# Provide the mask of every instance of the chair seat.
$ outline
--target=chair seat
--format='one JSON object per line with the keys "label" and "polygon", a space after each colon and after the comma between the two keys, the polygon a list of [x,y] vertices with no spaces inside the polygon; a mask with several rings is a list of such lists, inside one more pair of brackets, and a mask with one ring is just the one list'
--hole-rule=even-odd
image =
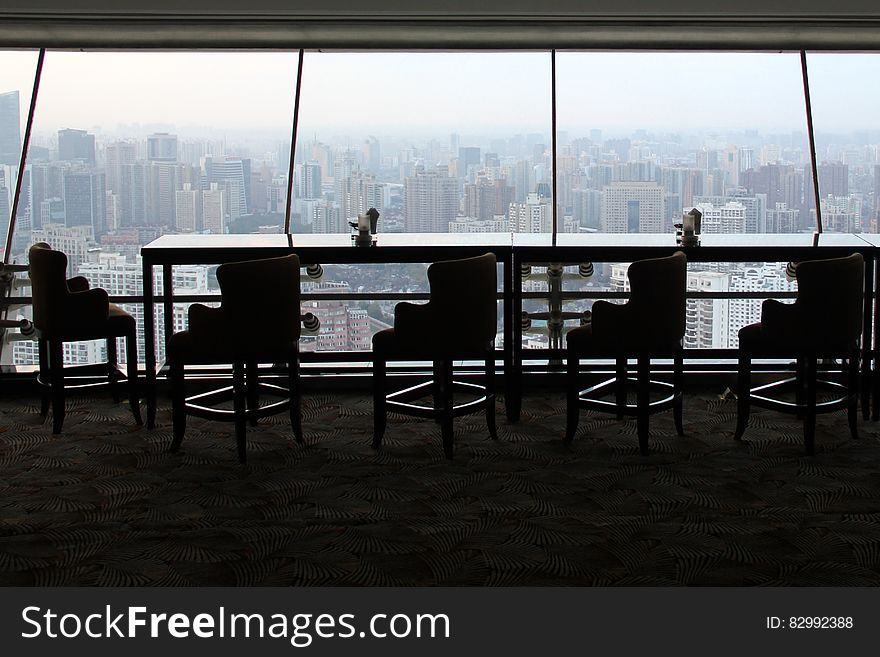
{"label": "chair seat", "polygon": [[373,337],[373,350],[387,356],[400,356],[418,358],[431,359],[455,356],[457,360],[470,358],[485,359],[486,351],[492,349],[493,343],[489,341],[482,343],[469,343],[463,341],[442,345],[427,341],[402,340],[393,327],[377,332]]}
{"label": "chair seat", "polygon": [[[628,344],[618,339],[614,336],[601,336],[594,333],[592,323],[572,329],[566,334],[567,348],[578,354],[597,356],[606,355],[610,357],[625,354],[630,354],[634,356],[644,353],[656,358],[670,357],[681,351],[681,342],[673,342],[669,344],[654,344],[649,340],[636,344]],[[650,327],[646,327],[645,331],[646,337],[650,335]]]}
{"label": "chair seat", "polygon": [[738,332],[740,348],[752,354],[765,354],[777,357],[781,356],[802,354],[809,355],[826,355],[837,356],[859,350],[856,341],[839,340],[827,339],[819,341],[812,338],[807,342],[802,342],[790,336],[783,338],[767,332],[760,321],[743,327]]}
{"label": "chair seat", "polygon": [[258,337],[245,344],[237,344],[235,350],[218,345],[216,341],[209,341],[188,331],[176,332],[171,338],[169,344],[169,358],[188,364],[216,364],[231,363],[236,360],[261,362],[286,361],[291,353],[297,349],[297,343],[266,344],[259,341]]}
{"label": "chair seat", "polygon": [[109,304],[107,319],[103,323],[68,327],[57,333],[41,332],[40,337],[49,340],[76,341],[112,337],[123,337],[136,333],[136,323],[133,316],[115,304]]}

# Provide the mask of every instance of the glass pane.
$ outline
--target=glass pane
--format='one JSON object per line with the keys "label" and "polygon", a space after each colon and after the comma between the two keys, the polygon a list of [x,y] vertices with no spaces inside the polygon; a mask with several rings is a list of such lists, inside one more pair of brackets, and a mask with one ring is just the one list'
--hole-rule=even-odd
{"label": "glass pane", "polygon": [[[7,242],[23,144],[38,58],[38,51],[0,51],[0,257],[5,257],[8,262],[16,263],[16,249]],[[35,344],[16,329],[0,329],[0,364],[7,365],[13,362],[14,344]],[[13,302],[3,307],[0,319],[30,319],[29,308]],[[28,189],[30,185],[29,175],[25,172],[22,181],[22,191],[19,212],[27,221],[30,214]],[[19,296],[29,293],[25,286],[15,284],[10,291],[0,282],[0,296]],[[24,274],[18,274],[16,283],[25,283]]]}
{"label": "glass pane", "polygon": [[[165,233],[241,233],[283,231],[297,62],[297,53],[249,52],[51,52],[46,54],[27,163],[29,177],[28,202],[20,208],[14,240],[14,258],[24,262],[29,244],[43,240],[68,254],[70,276],[81,273],[113,295],[140,295],[141,287],[140,247]],[[217,285],[205,266],[176,269],[174,285],[187,294],[217,292]],[[76,359],[102,355],[100,344],[77,351]],[[135,304],[126,307],[141,321],[142,309]],[[143,332],[138,356],[143,359]]]}
{"label": "glass pane", "polygon": [[[880,54],[850,53],[808,54],[808,65],[813,121],[816,143],[818,176],[823,230],[831,232],[864,232],[877,233],[880,214],[880,118],[877,114],[880,96],[874,82],[880,74]],[[811,197],[811,211],[815,211],[815,203]]]}
{"label": "glass pane", "polygon": [[703,210],[702,231],[735,233],[810,232],[815,228],[805,205],[805,190],[811,174],[799,54],[793,53],[600,53],[562,52],[557,54],[560,201],[576,230],[612,232],[669,232],[693,206]]}
{"label": "glass pane", "polygon": [[[550,70],[548,53],[408,53],[308,53],[304,61],[292,227],[299,232],[350,232],[348,223],[372,206],[380,211],[380,232],[470,232],[549,231],[552,205],[550,158]],[[510,84],[511,79],[528,81],[527,100],[520,86]]]}
{"label": "glass pane", "polygon": [[[558,197],[561,232],[669,233],[693,207],[701,211],[701,233],[740,233],[749,234],[772,233],[813,232],[815,221],[809,210],[811,172],[800,62],[798,53],[557,52]],[[756,291],[754,276],[763,276],[761,291],[774,292],[791,290],[782,263],[691,264],[687,285],[691,291]],[[735,347],[737,329],[754,319],[760,300],[702,300],[689,302],[689,312],[707,320],[712,332],[696,331],[688,338],[688,347]],[[563,290],[591,294],[626,288],[626,265],[597,264],[591,276],[566,275]],[[563,311],[574,313],[589,309],[593,300],[565,301]],[[567,327],[579,324],[576,316],[565,323]],[[533,347],[553,340],[536,338]]]}

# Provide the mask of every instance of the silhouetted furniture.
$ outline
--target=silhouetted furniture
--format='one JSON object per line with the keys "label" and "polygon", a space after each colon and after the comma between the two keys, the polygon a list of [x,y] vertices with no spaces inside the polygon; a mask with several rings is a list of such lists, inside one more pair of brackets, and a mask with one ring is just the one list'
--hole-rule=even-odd
{"label": "silhouetted furniture", "polygon": [[[152,427],[156,406],[156,353],[155,308],[158,301],[164,308],[165,346],[174,332],[173,317],[174,291],[171,284],[175,267],[179,265],[218,264],[297,254],[302,265],[327,264],[357,264],[422,263],[478,256],[488,252],[494,253],[502,269],[504,309],[508,314],[513,307],[511,279],[512,235],[508,233],[382,233],[375,246],[364,248],[354,247],[349,234],[250,234],[167,234],[142,247],[144,323],[147,427]],[[504,319],[504,344],[514,344],[514,322]],[[161,302],[154,293],[154,275],[157,268],[162,270]],[[512,350],[507,347],[502,354],[506,373],[512,371]],[[324,361],[325,355],[305,352],[301,356],[303,361]],[[505,397],[514,397],[509,387],[505,392]],[[514,376],[505,380],[515,383]]]}
{"label": "silhouetted furniture", "polygon": [[[42,242],[33,245],[29,251],[29,275],[32,285],[34,325],[37,331],[40,369],[38,381],[42,387],[41,415],[45,416],[48,412],[50,396],[53,415],[53,433],[61,433],[65,412],[65,388],[82,388],[98,384],[110,386],[114,397],[118,402],[117,383],[123,378],[118,369],[117,354],[117,338],[124,337],[126,341],[127,383],[131,410],[137,424],[142,424],[138,396],[136,323],[132,316],[117,306],[109,303],[107,292],[100,288],[90,289],[88,281],[83,277],[66,278],[68,262],[67,255]],[[63,355],[65,342],[88,340],[106,339],[108,359],[107,364],[69,367],[65,369]]]}
{"label": "silhouetted furniture", "polygon": [[[619,420],[624,415],[636,415],[640,452],[647,455],[648,449],[649,415],[673,407],[675,424],[679,435],[683,435],[682,418],[683,355],[682,345],[686,324],[686,256],[680,251],[670,256],[633,262],[627,270],[631,290],[628,302],[621,305],[599,300],[592,305],[592,323],[570,330],[567,335],[567,422],[565,442],[570,445],[576,432],[581,407],[616,413]],[[580,391],[580,363],[581,359],[615,359],[617,376]],[[673,359],[673,383],[650,380],[650,362],[652,357]],[[636,377],[637,400],[635,404],[627,404],[626,393],[628,357],[637,360]],[[667,397],[650,402],[651,385],[672,391]],[[612,390],[616,394],[613,401],[600,398]]]}
{"label": "silhouetted furniture", "polygon": [[[427,270],[431,291],[429,303],[418,305],[403,302],[396,305],[394,327],[379,332],[373,336],[374,436],[372,447],[379,449],[385,431],[387,410],[438,420],[441,426],[444,454],[451,459],[453,451],[453,418],[484,409],[490,435],[497,440],[495,420],[495,364],[494,341],[497,329],[497,295],[496,258],[489,252],[481,256],[433,263]],[[433,380],[391,393],[387,391],[387,364],[389,360],[433,360]],[[485,363],[485,385],[453,380],[453,359],[479,359]],[[454,404],[454,390],[479,394],[476,399],[458,405]],[[434,397],[431,406],[414,403],[429,394]]]}
{"label": "silhouetted furniture", "polygon": [[[171,451],[178,451],[185,432],[187,414],[213,419],[234,421],[239,462],[246,462],[246,425],[248,418],[254,425],[259,418],[289,409],[293,432],[298,443],[303,443],[301,422],[298,342],[300,335],[300,262],[295,254],[282,257],[223,264],[216,271],[222,299],[218,309],[194,303],[188,310],[189,329],[172,335],[169,342],[169,361],[172,383],[173,407],[173,437]],[[232,364],[232,386],[210,391],[187,398],[185,394],[185,365]],[[286,363],[288,388],[259,381],[260,363]],[[259,390],[283,396],[283,400],[259,406]],[[231,394],[233,409],[213,407],[228,400]]]}
{"label": "silhouetted furniture", "polygon": [[[795,269],[799,294],[793,304],[784,304],[772,299],[763,302],[760,322],[743,327],[739,332],[738,407],[735,439],[741,439],[748,425],[750,404],[803,415],[805,451],[809,455],[814,453],[816,414],[847,408],[851,435],[857,438],[857,409],[859,388],[859,339],[862,332],[863,305],[864,257],[856,253],[848,257],[800,262]],[[751,388],[751,358],[796,358],[795,377]],[[847,382],[819,379],[817,362],[821,359],[842,359]],[[817,403],[817,389],[819,385],[830,387],[839,394],[833,399]],[[794,390],[795,402],[767,396]]]}

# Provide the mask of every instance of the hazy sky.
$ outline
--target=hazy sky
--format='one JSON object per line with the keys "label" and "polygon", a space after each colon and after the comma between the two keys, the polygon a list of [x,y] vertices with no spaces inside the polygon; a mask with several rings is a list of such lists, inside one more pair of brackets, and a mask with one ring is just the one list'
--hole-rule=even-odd
{"label": "hazy sky", "polygon": [[[550,132],[550,53],[334,53],[306,52],[303,75],[300,123],[304,131],[343,131],[353,134],[412,134]],[[191,135],[204,128],[290,132],[297,53],[168,53],[48,52],[46,57],[34,131],[48,135],[65,126],[114,132],[117,124],[170,124]],[[628,132],[638,128],[690,132],[710,129],[805,131],[800,65],[797,53],[557,53],[558,127],[573,136],[590,128]],[[880,128],[880,55],[810,55],[813,109],[817,132]],[[24,123],[37,53],[0,52],[0,92],[20,88]]]}

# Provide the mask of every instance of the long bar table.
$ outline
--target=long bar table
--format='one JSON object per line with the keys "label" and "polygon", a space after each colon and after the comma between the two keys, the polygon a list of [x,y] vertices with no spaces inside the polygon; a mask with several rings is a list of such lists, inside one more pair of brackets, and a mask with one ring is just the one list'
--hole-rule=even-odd
{"label": "long bar table", "polygon": [[[522,314],[522,264],[575,264],[585,262],[631,262],[642,259],[667,256],[679,250],[684,252],[690,262],[783,262],[842,257],[859,251],[865,258],[865,307],[862,340],[862,408],[865,419],[869,418],[872,341],[872,320],[874,316],[870,309],[875,279],[875,254],[880,243],[880,235],[876,243],[852,234],[827,233],[817,234],[703,234],[699,246],[683,247],[677,244],[673,234],[652,234],[646,233],[624,234],[595,233],[591,234],[558,234],[555,246],[551,234],[516,234],[513,238],[513,307],[509,317],[516,319]],[[523,347],[519,332],[513,344],[513,369],[505,372],[505,379],[516,379],[507,383],[507,390],[514,394],[505,399],[508,418],[513,421],[519,418],[521,406]],[[699,355],[699,350],[690,350],[688,356]],[[875,382],[880,394],[880,382]]]}
{"label": "long bar table", "polygon": [[[504,308],[503,334],[505,346],[503,360],[505,373],[512,371],[514,365],[510,360],[513,351],[509,346],[514,343],[513,327],[517,324],[511,320],[512,298],[512,236],[508,233],[478,233],[474,234],[418,233],[412,234],[380,233],[374,246],[353,246],[350,234],[256,235],[165,235],[142,247],[147,417],[147,427],[154,427],[156,408],[156,348],[153,267],[162,267],[164,321],[166,349],[173,330],[173,269],[175,265],[214,264],[282,256],[296,252],[303,264],[376,264],[430,262],[468,257],[493,252],[503,267],[502,285]],[[506,390],[506,397],[518,397],[512,391]],[[255,285],[272,283],[255,280]],[[515,379],[506,377],[505,381],[513,383]]]}

